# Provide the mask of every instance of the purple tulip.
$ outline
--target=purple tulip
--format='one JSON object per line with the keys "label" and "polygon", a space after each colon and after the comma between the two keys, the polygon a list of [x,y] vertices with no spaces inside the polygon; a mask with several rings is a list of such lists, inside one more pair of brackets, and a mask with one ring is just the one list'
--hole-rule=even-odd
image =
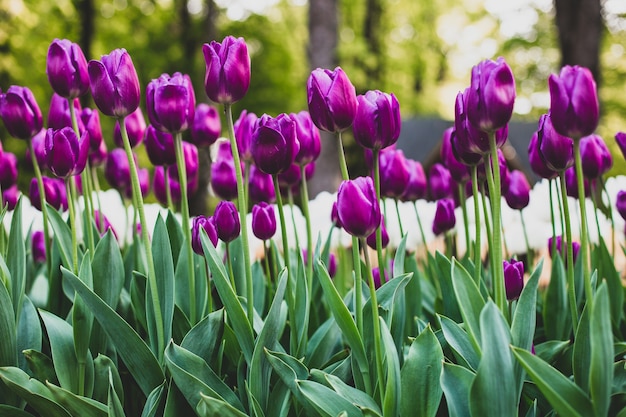
{"label": "purple tulip", "polygon": [[559,75],[551,74],[548,80],[551,100],[550,112],[554,129],[561,135],[576,139],[592,134],[598,125],[599,117],[599,107],[595,81],[589,69],[578,66],[564,66]]}
{"label": "purple tulip", "polygon": [[[66,127],[73,127],[70,111],[68,99],[62,97],[55,93],[54,93],[51,98],[47,122],[48,122],[48,128],[59,129]],[[80,115],[82,111],[81,105],[79,100],[75,97],[72,101],[76,115]],[[85,127],[81,118],[77,116],[77,122],[80,133],[85,129]]]}
{"label": "purple tulip", "polygon": [[16,184],[17,179],[18,175],[18,161],[16,156],[12,153],[2,150],[0,145],[0,188],[4,190],[9,188]]}
{"label": "purple tulip", "polygon": [[356,237],[365,238],[374,232],[381,222],[381,209],[375,193],[374,184],[371,177],[359,177],[353,180],[346,180],[341,183],[338,190],[337,199],[337,213],[343,227],[348,233]]}
{"label": "purple tulip", "polygon": [[187,74],[183,74],[176,72],[171,76],[168,74],[163,74],[158,78],[153,80],[148,84],[146,92],[146,103],[148,116],[150,123],[160,130],[172,133],[178,133],[187,130],[193,123],[195,111],[195,96],[191,80]]}
{"label": "purple tulip", "polygon": [[[567,196],[577,199],[579,198],[578,183],[576,173],[574,167],[569,167],[565,172],[565,176],[566,192]],[[583,177],[584,184],[583,189],[584,187],[585,198],[590,197],[591,193],[590,181],[587,178]]]}
{"label": "purple tulip", "polygon": [[271,175],[275,175],[289,168],[299,150],[299,144],[297,140],[295,121],[288,115],[283,113],[274,118],[265,114],[258,121],[257,127],[252,138],[252,146],[251,150],[255,164],[260,170]]}
{"label": "purple tulip", "polygon": [[[67,206],[67,197],[65,193],[65,188],[62,181],[57,179],[44,176],[42,179],[44,191],[45,201],[59,211],[62,207],[64,210]],[[41,201],[37,178],[32,178],[29,189],[29,197],[32,205],[41,212]]]}
{"label": "purple tulip", "polygon": [[227,201],[220,201],[216,207],[213,217],[219,239],[226,243],[231,242],[239,236],[241,229],[240,220],[240,216],[234,203]]}
{"label": "purple tulip", "polygon": [[21,194],[16,184],[8,188],[2,190],[2,200],[7,208],[8,211],[13,211],[17,204],[19,198]]}
{"label": "purple tulip", "polygon": [[154,170],[153,183],[153,190],[158,202],[164,206],[168,205],[167,193],[165,177],[167,175],[168,182],[169,184],[170,194],[173,204],[176,205],[181,201],[181,196],[180,185],[178,181],[178,175],[171,172],[173,167],[156,166]]}
{"label": "purple tulip", "polygon": [[300,185],[302,179],[301,174],[301,169],[299,165],[292,163],[290,167],[285,170],[278,175],[278,182],[281,189],[296,188]]}
{"label": "purple tulip", "polygon": [[88,159],[91,166],[92,167],[102,166],[106,161],[108,154],[107,146],[104,140],[100,142],[100,144],[97,150],[92,150],[89,154]]}
{"label": "purple tulip", "polygon": [[609,171],[613,164],[612,156],[604,140],[598,135],[593,134],[580,139],[580,152],[582,163],[582,170],[585,177],[591,180],[597,179]]}
{"label": "purple tulip", "polygon": [[469,167],[478,165],[484,160],[481,153],[474,152],[472,144],[463,136],[458,134],[456,127],[450,134],[451,148],[452,152],[455,158],[463,164]]}
{"label": "purple tulip", "polygon": [[59,95],[68,99],[72,99],[83,95],[89,90],[89,78],[87,68],[87,62],[83,53],[79,45],[66,39],[61,40],[55,39],[51,44],[48,50],[46,69],[48,79],[53,90]]}
{"label": "purple tulip", "polygon": [[518,170],[513,170],[509,176],[509,184],[508,191],[504,196],[508,205],[513,209],[520,210],[528,206],[530,195],[530,186],[523,172]]}
{"label": "purple tulip", "polygon": [[175,148],[174,143],[174,138],[170,133],[161,131],[157,129],[154,126],[150,125],[146,128],[145,135],[145,147],[148,157],[153,165],[157,166],[168,165],[172,165],[176,164]]}
{"label": "purple tulip", "polygon": [[444,233],[452,229],[456,225],[455,208],[455,204],[453,199],[449,198],[437,199],[435,216],[433,221],[432,228],[433,234],[438,235]]}
{"label": "purple tulip", "polygon": [[377,90],[369,91],[364,95],[357,96],[358,105],[353,124],[353,130],[355,141],[365,148],[370,149],[383,149],[397,142],[401,128],[401,121],[399,105],[398,101],[394,95],[381,92]]}
{"label": "purple tulip", "polygon": [[458,160],[453,151],[452,146],[452,137],[455,130],[453,126],[444,131],[442,138],[440,153],[440,157],[444,166],[448,169],[453,179],[458,183],[464,183],[470,180],[470,176],[467,165]]}
{"label": "purple tulip", "polygon": [[103,138],[99,114],[99,112],[86,107],[81,110],[80,114],[80,118],[84,126],[85,130],[87,130],[89,134],[90,144],[90,149],[92,152],[97,151],[100,149]]}
{"label": "purple tulip", "polygon": [[626,191],[622,190],[620,190],[617,195],[616,201],[615,205],[618,212],[623,219],[626,220]]}
{"label": "purple tulip", "polygon": [[[376,289],[380,288],[382,284],[379,267],[374,267],[373,269],[372,267],[372,272],[375,289]],[[385,282],[389,281],[388,270],[386,267],[384,271],[385,277]]]}
{"label": "purple tulip", "polygon": [[524,266],[523,262],[512,259],[509,261],[503,260],[504,277],[506,294],[507,301],[517,300],[521,294],[524,284]]}
{"label": "purple tulip", "polygon": [[329,253],[329,257],[328,262],[327,269],[330,277],[333,278],[335,277],[338,267],[338,263],[337,258],[333,252]]}
{"label": "purple tulip", "polygon": [[88,132],[84,131],[80,138],[79,138],[71,127],[67,127],[58,130],[52,129],[48,129],[45,139],[45,153],[48,166],[54,174],[61,178],[66,178],[70,176],[79,175],[84,169],[86,165],[90,145]]}
{"label": "purple tulip", "polygon": [[296,127],[296,134],[300,147],[300,148],[295,158],[295,163],[301,166],[306,165],[314,161],[319,157],[321,150],[321,143],[319,129],[314,125],[310,115],[307,111],[302,111],[298,113],[291,113],[290,116],[295,121]]}
{"label": "purple tulip", "polygon": [[217,246],[218,238],[217,231],[214,224],[209,217],[203,216],[201,215],[194,218],[192,222],[192,247],[195,253],[199,255],[204,255],[201,238],[201,230],[204,229],[214,247]]}
{"label": "purple tulip", "polygon": [[[109,152],[105,164],[104,175],[109,184],[113,187],[119,190],[125,190],[131,187],[130,169],[128,160],[125,151],[119,147]],[[134,155],[135,161],[136,159],[136,155]]]}
{"label": "purple tulip", "polygon": [[[556,239],[555,246],[556,252],[561,254],[562,258],[565,259],[567,255],[567,252],[569,245],[564,243],[565,242],[562,236],[557,236]],[[572,242],[573,252],[573,260],[575,264],[580,250],[580,242]],[[548,244],[549,252],[551,259],[553,256],[552,250],[553,244],[553,240],[551,236],[548,240]]]}
{"label": "purple tulip", "polygon": [[510,68],[503,58],[499,57],[496,61],[490,60],[484,60],[472,68],[471,83],[468,93],[467,102],[467,115],[470,122],[476,129],[486,132],[494,132],[507,125],[512,115],[516,93],[514,76]]}
{"label": "purple tulip", "polygon": [[[143,113],[140,107],[137,107],[134,111],[124,118],[124,122],[131,147],[134,148],[142,142],[145,134],[146,124]],[[123,141],[119,120],[115,123],[114,134],[114,142],[117,147],[123,148]]]}
{"label": "purple tulip", "polygon": [[530,166],[534,173],[543,178],[550,179],[556,178],[559,174],[557,172],[549,168],[544,161],[541,155],[539,147],[540,144],[538,136],[538,132],[534,132],[528,147],[528,153]]}
{"label": "purple tulip", "polygon": [[235,136],[238,147],[238,151],[242,160],[248,163],[253,163],[252,148],[252,140],[256,127],[258,118],[256,114],[243,110],[234,125]]}
{"label": "purple tulip", "polygon": [[422,164],[418,161],[407,159],[406,162],[408,166],[409,174],[409,180],[406,188],[401,198],[402,201],[416,201],[420,199],[424,199],[426,197],[428,184],[423,168]]}
{"label": "purple tulip", "polygon": [[37,230],[32,233],[31,238],[31,247],[33,259],[36,263],[42,263],[46,261],[46,254],[45,235],[43,230]]}
{"label": "purple tulip", "polygon": [[[137,168],[137,174],[139,182],[139,187],[141,195],[144,199],[147,196],[150,190],[150,171],[146,168]],[[133,198],[132,193],[132,187],[128,187],[123,190],[126,198],[131,199]]]}
{"label": "purple tulip", "polygon": [[445,198],[451,198],[453,194],[453,189],[452,178],[449,170],[440,163],[436,163],[430,168],[428,181],[430,193],[430,197],[433,201]]}
{"label": "purple tulip", "polygon": [[319,129],[330,132],[337,132],[344,131],[352,125],[355,118],[358,106],[355,89],[345,73],[339,66],[334,71],[319,68],[312,71],[307,82],[307,95],[308,109],[313,122]]}
{"label": "purple tulip", "polygon": [[540,155],[548,168],[554,171],[561,172],[574,165],[573,140],[558,133],[554,128],[552,123],[550,114],[541,116],[539,123],[538,138]]}
{"label": "purple tulip", "polygon": [[[471,153],[486,154],[490,152],[489,135],[484,131],[480,130],[472,124],[469,118],[469,107],[468,102],[470,94],[470,87],[463,92],[458,92],[455,104],[455,133],[459,143],[457,157],[458,158],[465,153]],[[508,124],[506,124],[495,131],[495,135],[496,147],[501,148],[504,144],[508,136]],[[470,156],[468,161],[475,159]]]}
{"label": "purple tulip", "polygon": [[191,128],[191,142],[199,147],[207,147],[215,143],[220,136],[221,132],[221,123],[220,116],[216,108],[205,103],[199,103],[196,107],[192,125]]}
{"label": "purple tulip", "polygon": [[[43,128],[41,131],[31,138],[31,145],[32,149],[35,154],[35,158],[41,170],[45,169],[47,165],[45,150],[45,140],[47,129]],[[33,168],[32,164],[32,160],[29,147],[27,148],[25,154],[25,161],[28,167]]]}
{"label": "purple tulip", "polygon": [[210,181],[212,189],[217,196],[224,200],[232,200],[237,198],[237,186],[236,173],[234,161],[231,151],[231,147],[229,141],[223,141],[219,143],[217,157],[211,166],[211,176]]}
{"label": "purple tulip", "polygon": [[112,233],[117,239],[117,234],[115,230],[110,222],[106,216],[98,210],[94,210],[94,221],[96,225],[97,230],[100,231],[100,236],[104,236],[109,229]]}
{"label": "purple tulip", "polygon": [[138,108],[140,101],[140,86],[137,74],[131,58],[125,49],[115,49],[108,55],[102,55],[101,61],[91,60],[88,64],[88,69],[91,93],[98,108],[106,115],[117,118],[126,117]]}
{"label": "purple tulip", "polygon": [[[507,194],[509,186],[509,171],[506,158],[500,148],[497,151],[500,174],[501,195],[503,196]],[[483,163],[477,166],[477,176],[480,182],[484,182],[487,181],[486,171],[485,160],[490,160],[490,156],[485,155],[483,159]],[[489,191],[487,187],[485,190],[486,195],[489,195]]]}
{"label": "purple tulip", "polygon": [[227,36],[221,44],[215,41],[203,45],[203,51],[206,64],[205,87],[206,94],[212,101],[223,104],[236,102],[243,98],[247,92],[250,82],[250,58],[248,53],[247,46],[243,38],[235,38],[231,36]]}
{"label": "purple tulip", "polygon": [[275,210],[273,206],[265,202],[261,202],[252,206],[252,225],[251,225],[253,233],[259,240],[267,240],[273,237],[276,232],[277,227]]}
{"label": "purple tulip", "polygon": [[332,206],[331,213],[331,220],[334,226],[340,229],[344,228],[343,227],[340,219],[339,219],[337,207],[337,202],[335,201]]}
{"label": "purple tulip", "polygon": [[273,203],[276,199],[276,198],[272,176],[263,172],[255,166],[253,164],[250,168],[249,189],[249,197],[252,202],[262,202]]}
{"label": "purple tulip", "polygon": [[[187,177],[187,187],[188,193],[194,193],[198,185],[199,169],[199,162],[198,149],[194,144],[187,142],[182,142],[183,154],[183,160],[185,164]],[[175,164],[170,169],[170,177],[175,175],[175,179],[179,179],[178,168]]]}
{"label": "purple tulip", "polygon": [[395,198],[401,197],[407,189],[410,178],[409,166],[406,161],[403,151],[394,149],[386,148],[380,152],[379,156],[380,170],[380,177],[381,195],[386,197]]}
{"label": "purple tulip", "polygon": [[625,159],[626,157],[626,132],[619,132],[615,134],[615,139]]}
{"label": "purple tulip", "polygon": [[41,130],[43,125],[43,121],[41,111],[30,89],[26,87],[15,86],[11,86],[6,93],[0,95],[0,116],[3,120],[6,128],[10,135],[19,139],[29,140]]}
{"label": "purple tulip", "polygon": [[[385,225],[384,216],[381,221],[381,248],[386,248],[390,241],[390,239],[387,231]],[[376,240],[376,231],[375,231],[366,238],[366,243],[371,249],[375,250],[377,249]]]}

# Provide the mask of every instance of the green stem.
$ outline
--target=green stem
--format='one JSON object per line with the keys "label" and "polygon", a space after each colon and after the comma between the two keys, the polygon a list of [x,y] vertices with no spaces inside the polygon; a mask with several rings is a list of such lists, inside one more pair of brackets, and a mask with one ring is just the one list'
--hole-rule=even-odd
{"label": "green stem", "polygon": [[301,182],[300,186],[302,209],[305,219],[307,234],[307,266],[306,270],[307,284],[307,288],[310,296],[312,293],[313,261],[313,243],[312,230],[309,207],[309,201],[307,181],[306,182],[305,166],[301,166]]}
{"label": "green stem", "polygon": [[[612,258],[615,258],[616,243],[615,242],[615,223],[612,208],[609,212],[609,218],[611,226],[611,235],[612,247],[611,252]],[[611,208],[613,207],[610,196],[604,184],[604,180],[601,176],[599,180],[600,182],[601,189],[606,196],[607,200],[607,207]]]}
{"label": "green stem", "polygon": [[169,174],[169,168],[168,166],[164,166],[164,184],[166,192],[166,197],[168,209],[172,211],[173,212],[175,212],[175,207],[173,203],[171,188]]}
{"label": "green stem", "polygon": [[398,221],[400,233],[401,237],[404,237],[404,231],[401,217],[400,213],[399,204],[399,200],[397,199],[395,199],[395,204],[396,214]]}
{"label": "green stem", "polygon": [[465,243],[465,257],[469,258],[470,250],[471,242],[470,244],[469,228],[468,224],[469,220],[467,207],[466,200],[467,199],[465,191],[465,182],[458,184],[459,199],[460,199],[464,223]]}
{"label": "green stem", "polygon": [[527,261],[529,272],[531,272],[534,268],[533,256],[533,252],[530,246],[528,236],[527,229],[524,218],[523,214],[523,210],[519,210],[521,220],[524,237],[527,253]]}
{"label": "green stem", "polygon": [[474,264],[475,268],[474,273],[474,277],[475,283],[479,286],[482,268],[482,230],[481,225],[479,196],[477,172],[477,166],[471,166],[473,202],[474,204],[475,230],[474,255]]}
{"label": "green stem", "polygon": [[76,275],[78,275],[78,247],[76,227],[75,212],[74,201],[71,184],[72,178],[68,176],[65,180],[66,191],[68,204],[69,216],[71,233],[72,249],[72,272]]}
{"label": "green stem", "polygon": [[580,151],[580,140],[575,138],[574,145],[575,169],[576,173],[578,189],[580,213],[581,225],[581,248],[582,266],[587,303],[592,303],[593,299],[593,295],[590,276],[589,253],[588,224],[587,222],[584,187],[584,179],[582,169],[582,163]]}
{"label": "green stem", "polygon": [[[491,248],[493,245],[493,236],[491,232],[492,228],[490,220],[489,207],[486,203],[486,198],[483,184],[483,189],[480,195],[482,204],[484,221],[488,243],[488,247]],[[494,262],[494,258],[490,250],[488,257],[489,257],[489,262],[490,276],[492,282],[494,278],[494,268],[495,270]]]}
{"label": "green stem", "polygon": [[593,205],[594,211],[594,216],[598,237],[598,245],[599,243],[604,241],[601,231],[601,229],[598,216],[598,207],[596,202],[594,198],[591,199]]}
{"label": "green stem", "polygon": [[207,308],[208,306],[207,314],[210,314],[213,310],[212,299],[211,278],[211,274],[207,258],[203,256],[206,271],[206,275],[207,295]]}
{"label": "green stem", "polygon": [[299,239],[298,229],[296,223],[294,211],[294,207],[295,207],[294,201],[293,194],[290,187],[288,185],[287,190],[287,198],[290,209],[290,214],[292,225],[294,231],[295,243],[295,247],[299,249],[301,247]]}
{"label": "green stem", "polygon": [[182,226],[187,248],[188,278],[190,305],[190,323],[193,327],[198,321],[197,313],[196,296],[195,269],[193,256],[194,254],[191,244],[192,239],[191,232],[189,209],[189,205],[187,193],[187,180],[186,165],[184,157],[182,142],[182,133],[179,132],[174,135],[176,157],[181,195],[181,204]]}
{"label": "green stem", "polygon": [[419,227],[422,243],[422,244],[427,254],[428,250],[424,229],[421,221],[421,217],[417,209],[417,202],[413,202],[413,206],[414,210],[417,220],[418,224],[418,229]]}
{"label": "green stem", "polygon": [[240,216],[242,245],[243,244],[244,266],[246,277],[247,311],[247,315],[251,326],[253,326],[254,320],[253,287],[249,246],[247,219],[247,203],[246,199],[239,153],[234,131],[232,112],[232,107],[230,103],[225,103],[224,108],[226,116],[227,125],[230,138],[231,150],[235,167],[237,186],[238,207]]}
{"label": "green stem", "polygon": [[[376,229],[376,246],[380,276],[381,280],[381,285],[386,283],[386,277],[384,272],[385,268],[385,262],[383,254],[382,241],[382,222]],[[376,200],[380,204],[381,200],[380,181],[380,163],[379,159],[380,149],[373,149],[373,176],[375,188]],[[366,251],[366,246],[364,246],[364,251]]]}
{"label": "green stem", "polygon": [[554,199],[552,187],[554,183],[556,188],[556,183],[553,179],[549,179],[548,182],[549,191],[550,209],[552,228],[552,239],[551,244],[550,253],[554,254],[556,250],[556,230],[554,210]]}
{"label": "green stem", "polygon": [[494,272],[493,276],[494,282],[495,302],[503,314],[507,315],[506,304],[506,297],[504,285],[502,245],[501,220],[501,186],[500,169],[496,142],[494,132],[488,133],[490,145],[491,164],[485,164],[489,171],[487,176],[489,181],[490,193],[490,200],[492,209],[493,237],[493,247],[492,254],[494,257]]}
{"label": "green stem", "polygon": [[565,221],[565,230],[567,243],[566,256],[566,267],[567,275],[568,295],[573,328],[574,330],[578,328],[578,315],[575,285],[574,274],[573,246],[569,208],[565,183],[565,174],[560,172],[561,196]]}
{"label": "green stem", "polygon": [[225,250],[228,269],[231,285],[234,291],[236,291],[236,286],[233,269],[232,265],[232,261],[230,255],[230,247],[229,242],[225,242]]}
{"label": "green stem", "polygon": [[159,299],[158,288],[150,238],[146,219],[145,212],[137,170],[124,120],[122,117],[119,122],[125,152],[129,163],[133,201],[136,209],[139,214],[140,222],[142,229],[141,234],[145,251],[148,269],[148,282],[151,289],[150,293],[155,317],[154,317],[157,336],[158,362],[162,362],[165,344],[164,335],[164,322]]}
{"label": "green stem", "polygon": [[[98,178],[97,174],[96,167],[90,167],[89,171],[91,178],[91,182],[94,186],[95,193],[96,197],[97,209],[100,214],[103,215],[102,208],[101,200],[100,199],[101,189]],[[103,227],[104,229],[104,222],[101,222],[101,226],[99,232],[102,233],[104,232]]]}

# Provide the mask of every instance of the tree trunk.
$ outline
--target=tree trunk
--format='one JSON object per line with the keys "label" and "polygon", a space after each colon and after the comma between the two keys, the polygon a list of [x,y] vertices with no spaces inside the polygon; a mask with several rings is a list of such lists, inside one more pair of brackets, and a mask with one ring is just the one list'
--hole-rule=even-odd
{"label": "tree trunk", "polygon": [[[309,7],[308,21],[309,33],[308,57],[311,70],[318,68],[334,69],[337,64],[338,26],[338,0],[309,0]],[[320,156],[316,162],[316,172],[309,184],[309,191],[311,199],[321,191],[335,192],[341,180],[341,175],[338,162],[338,154],[340,150],[334,135],[325,132],[321,132],[322,147]]]}
{"label": "tree trunk", "polygon": [[[94,0],[75,0],[74,4],[79,16],[80,25],[79,44],[88,62],[92,57],[93,59],[91,50],[95,29],[94,23],[95,19],[95,15]],[[81,105],[86,106],[90,105],[91,94],[86,94],[80,97]]]}
{"label": "tree trunk", "polygon": [[370,55],[373,59],[371,64],[366,65],[365,69],[368,79],[369,85],[381,85],[383,80],[384,72],[384,60],[382,44],[383,32],[382,26],[384,9],[383,4],[383,0],[367,0],[366,14],[364,24],[364,37],[369,49]]}
{"label": "tree trunk", "polygon": [[554,0],[556,15],[556,21],[559,37],[559,44],[562,56],[561,65],[580,65],[590,69],[597,83],[600,83],[600,46],[603,28],[600,0]]}

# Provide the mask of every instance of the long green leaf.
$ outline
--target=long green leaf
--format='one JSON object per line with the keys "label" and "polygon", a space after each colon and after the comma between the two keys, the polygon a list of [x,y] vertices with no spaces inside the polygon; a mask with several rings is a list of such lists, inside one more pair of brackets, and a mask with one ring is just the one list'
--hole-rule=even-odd
{"label": "long green leaf", "polygon": [[209,314],[189,331],[182,340],[181,347],[186,349],[202,358],[208,364],[212,363],[213,358],[217,352],[222,341],[222,337],[224,330],[224,310],[220,309]]}
{"label": "long green leaf", "polygon": [[[152,242],[152,251],[155,264],[156,279],[159,302],[163,319],[164,337],[165,344],[171,339],[172,331],[172,323],[174,307],[174,267],[171,248],[167,229],[161,216],[159,215],[156,220],[154,228],[154,234]],[[152,309],[152,303],[146,303],[148,309]],[[152,291],[148,280],[148,294]]]}
{"label": "long green leaf", "polygon": [[93,284],[94,292],[104,301],[115,310],[119,300],[120,294],[124,284],[124,268],[123,259],[115,237],[109,229],[102,238],[96,247],[92,262]]}
{"label": "long green leaf", "polygon": [[624,293],[623,286],[620,276],[616,269],[615,262],[608,249],[603,239],[601,239],[598,249],[600,255],[599,258],[598,272],[599,278],[603,278],[607,283],[610,302],[610,308],[612,320],[615,326],[619,326],[621,320],[623,315]]}
{"label": "long green leaf", "polygon": [[94,360],[94,390],[92,398],[103,403],[108,403],[110,395],[109,390],[112,383],[116,392],[116,396],[122,403],[124,400],[124,388],[118,371],[116,366],[110,358],[99,353],[98,355]]}
{"label": "long green leaf", "polygon": [[[17,339],[17,352],[23,352],[31,349],[40,351],[42,347],[42,329],[37,311],[29,297],[24,296],[20,319],[18,324]],[[19,366],[22,370],[26,371],[28,367],[25,355],[18,355],[18,362]],[[1,340],[5,341],[10,344],[6,338],[2,338]]]}
{"label": "long green leaf", "polygon": [[11,275],[11,296],[14,313],[14,317],[19,318],[26,285],[26,261],[25,240],[23,235],[22,220],[21,197],[15,209],[11,224],[8,245],[7,267]]}
{"label": "long green leaf", "polygon": [[443,334],[446,341],[450,346],[472,370],[476,370],[478,367],[480,359],[479,353],[471,342],[469,336],[463,328],[452,320],[445,316],[437,316],[439,317]]}
{"label": "long green leaf", "polygon": [[299,388],[303,395],[317,411],[318,414],[323,417],[335,417],[344,411],[347,417],[362,417],[363,413],[354,405],[349,401],[331,389],[321,384],[311,381],[306,380],[297,382]]}
{"label": "long green leaf", "polygon": [[429,325],[412,343],[401,371],[401,415],[406,416],[426,417],[435,416],[440,404],[443,391],[439,382],[443,368],[443,362],[444,358],[441,346]]}
{"label": "long green leaf", "polygon": [[589,377],[591,357],[590,326],[591,303],[586,303],[579,320],[578,326],[576,330],[572,356],[572,368],[574,380],[579,387],[587,394],[589,394]]}
{"label": "long green leaf", "polygon": [[46,384],[54,399],[61,405],[71,414],[75,416],[107,417],[108,413],[108,410],[106,406],[90,398],[79,396],[69,391],[49,383]]}
{"label": "long green leaf", "polygon": [[201,417],[249,417],[244,413],[231,405],[223,401],[200,393],[201,399],[196,408],[197,414]]}
{"label": "long green leaf", "polygon": [[[60,253],[62,265],[69,269],[72,268],[73,263],[72,258],[72,244],[71,231],[67,223],[63,219],[58,211],[46,202],[48,218],[53,229],[54,233],[54,240]],[[78,247],[79,263],[81,258],[81,249]]]}
{"label": "long green leaf", "polygon": [[565,267],[561,257],[557,252],[552,261],[552,267],[549,285],[545,293],[545,300],[543,306],[543,316],[544,328],[547,340],[562,340],[569,339],[571,328],[571,317],[566,289],[566,276]]}
{"label": "long green leaf", "polygon": [[30,413],[25,411],[20,408],[17,408],[12,406],[0,404],[0,415],[4,417],[35,417]]}
{"label": "long green leaf", "polygon": [[126,417],[122,404],[118,396],[114,386],[114,381],[113,374],[109,370],[109,383],[107,404],[108,406],[108,417]]}
{"label": "long green leaf", "polygon": [[382,415],[379,405],[375,401],[374,399],[362,391],[355,388],[347,384],[336,376],[315,369],[310,372],[314,378],[323,380],[325,385],[331,388],[341,396],[349,400],[360,409],[364,409],[366,408],[371,410],[378,415]]}
{"label": "long green leaf", "polygon": [[17,347],[16,343],[17,335],[15,324],[15,314],[11,297],[6,288],[1,282],[0,284],[0,339],[3,343],[0,343],[0,366],[15,366],[18,364],[17,351]]}
{"label": "long green leaf", "polygon": [[383,416],[393,417],[397,415],[400,409],[401,395],[401,374],[398,353],[394,341],[388,328],[384,320],[379,317],[381,336],[381,340],[386,368],[386,375],[385,396],[383,402]]}
{"label": "long green leaf", "polygon": [[64,274],[64,278],[84,300],[85,304],[89,307],[117,350],[119,355],[126,365],[145,395],[149,394],[164,381],[165,377],[157,360],[145,343],[130,325],[107,304],[73,274]]}
{"label": "long green leaf", "polygon": [[303,363],[297,359],[285,353],[265,350],[266,355],[274,371],[300,404],[305,408],[306,408],[309,414],[314,415],[315,411],[302,394],[297,383],[300,380],[306,380],[309,376],[309,371]]}
{"label": "long green leaf", "polygon": [[443,365],[443,371],[441,375],[441,386],[445,395],[450,417],[470,417],[470,408],[469,404],[470,396],[470,388],[472,383],[475,378],[475,374],[471,371],[461,366],[445,362]]}
{"label": "long green leaf", "polygon": [[611,328],[611,306],[609,301],[608,288],[607,283],[603,282],[598,289],[594,297],[590,321],[590,329],[591,361],[589,375],[589,382],[590,394],[596,417],[603,417],[608,415],[609,408],[611,400],[611,389],[613,385],[613,359],[614,355],[613,346],[613,336]]}
{"label": "long green leaf", "polygon": [[462,317],[467,329],[468,334],[477,351],[480,351],[481,329],[479,324],[481,312],[485,304],[485,302],[474,280],[458,261],[453,260],[452,265],[451,274],[454,291]]}
{"label": "long green leaf", "polygon": [[588,396],[574,383],[560,372],[536,356],[529,352],[518,348],[512,347],[514,355],[521,364],[550,404],[559,415],[577,417],[594,416],[594,409]]}

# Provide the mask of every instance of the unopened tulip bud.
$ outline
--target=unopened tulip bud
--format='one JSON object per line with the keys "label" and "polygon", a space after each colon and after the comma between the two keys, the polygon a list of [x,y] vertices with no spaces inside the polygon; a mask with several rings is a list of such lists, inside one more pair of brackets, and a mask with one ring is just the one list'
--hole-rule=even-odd
{"label": "unopened tulip bud", "polygon": [[518,299],[522,291],[524,284],[524,267],[523,262],[512,259],[510,262],[505,260],[503,261],[504,279],[507,300],[512,301]]}

